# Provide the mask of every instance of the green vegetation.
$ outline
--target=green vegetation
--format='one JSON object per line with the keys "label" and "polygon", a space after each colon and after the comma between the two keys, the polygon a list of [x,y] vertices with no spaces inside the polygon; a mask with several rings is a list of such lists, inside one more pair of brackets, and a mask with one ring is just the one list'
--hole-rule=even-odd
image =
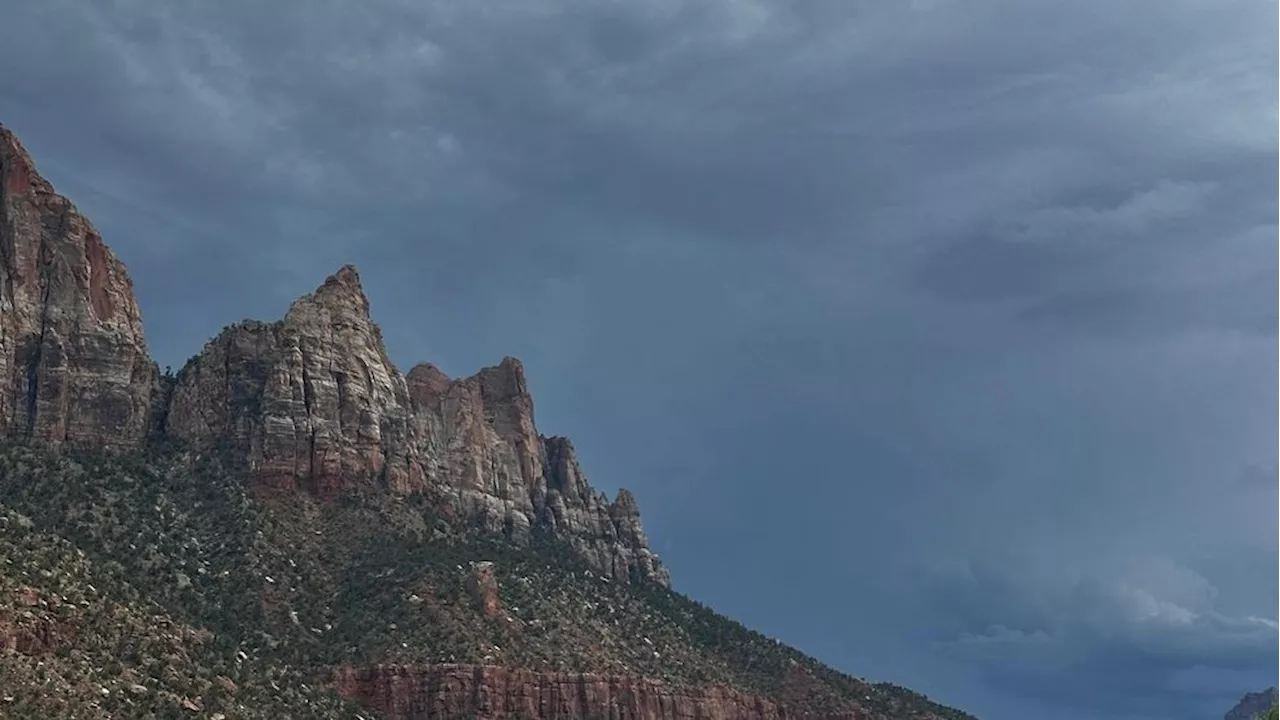
{"label": "green vegetation", "polygon": [[[434,518],[427,500],[348,497],[322,504],[302,495],[266,504],[248,496],[237,463],[218,453],[188,454],[173,446],[130,457],[63,456],[20,445],[0,445],[0,600],[0,637],[15,629],[48,639],[39,652],[2,656],[0,682],[19,717],[190,717],[192,705],[231,717],[353,717],[353,710],[323,683],[333,667],[388,663],[484,663],[528,668],[642,675],[680,686],[723,684],[760,693],[813,712],[847,709],[849,701],[890,718],[969,718],[904,688],[852,679],[664,587],[622,585],[595,575],[560,540],[538,535],[525,549],[468,533]],[[481,612],[467,585],[479,561],[494,562],[501,610],[494,618]],[[32,610],[18,604],[31,596],[47,601]]]}

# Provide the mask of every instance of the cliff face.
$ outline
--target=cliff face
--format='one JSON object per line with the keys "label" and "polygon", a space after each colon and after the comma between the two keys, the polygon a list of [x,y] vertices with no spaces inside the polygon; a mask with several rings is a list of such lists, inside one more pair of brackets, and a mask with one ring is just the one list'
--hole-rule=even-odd
{"label": "cliff face", "polygon": [[613,505],[587,485],[567,440],[543,438],[537,430],[523,366],[511,357],[466,379],[452,380],[431,365],[420,364],[403,376],[389,358],[354,267],[343,267],[311,294],[297,300],[278,323],[243,322],[221,332],[181,373],[170,397],[161,392],[156,366],[147,352],[139,309],[126,271],[90,223],[35,170],[34,164],[12,133],[0,127],[0,379],[0,436],[79,446],[134,447],[144,443],[153,424],[163,418],[162,432],[201,447],[228,446],[247,458],[255,491],[277,495],[302,491],[329,499],[344,491],[430,494],[444,514],[464,524],[524,542],[539,525],[566,538],[596,569],[618,580],[646,579],[667,584],[667,574],[647,546],[632,499],[623,493]]}
{"label": "cliff face", "polygon": [[[797,715],[860,720],[969,718],[904,690],[850,679],[666,589],[670,580],[643,533],[634,496],[622,489],[612,501],[590,486],[568,439],[539,434],[524,367],[512,357],[459,380],[424,362],[403,375],[390,360],[355,269],[344,266],[275,322],[246,321],[223,330],[172,379],[160,377],[147,351],[137,302],[125,269],[69,201],[55,193],[13,135],[0,126],[0,439],[24,441],[0,443],[0,554],[19,561],[0,581],[0,673],[22,717],[136,717],[160,707],[248,717],[351,717],[335,693],[315,687],[316,674],[385,718],[480,718],[780,720]],[[542,532],[562,539],[589,567],[521,547]],[[47,684],[49,673],[76,679],[78,711]],[[221,650],[199,648],[212,627],[242,648],[231,659]],[[424,533],[423,504],[465,533]],[[149,612],[159,606],[194,623],[179,635]],[[47,447],[106,448],[88,464]],[[126,604],[109,606],[94,585],[114,584]],[[134,663],[106,690],[100,668]],[[327,502],[349,493],[376,497],[377,502]],[[615,675],[552,672],[567,668],[606,668]],[[155,656],[177,671],[151,676]],[[46,526],[36,533],[19,507]],[[435,663],[505,662],[511,667]],[[94,538],[82,549],[64,538]],[[237,696],[236,683],[257,688]]]}
{"label": "cliff face", "polygon": [[315,292],[294,302],[283,320],[269,324],[249,320],[229,328],[212,341],[179,374],[166,417],[165,433],[202,447],[228,444],[249,459],[254,489],[274,496],[304,490],[327,500],[343,492],[427,493],[440,513],[458,523],[525,543],[537,526],[562,536],[596,569],[616,579],[670,583],[666,571],[647,546],[633,498],[624,491],[613,504],[587,484],[567,441],[539,435],[522,363],[510,357],[465,379],[452,380],[430,364],[417,365],[404,377],[390,361],[355,269],[348,265],[329,278]]}
{"label": "cliff face", "polygon": [[126,270],[107,247],[94,227],[36,171],[32,160],[12,133],[0,126],[0,379],[0,435],[78,446],[136,446],[147,437],[151,399],[158,375],[146,349],[140,314]]}
{"label": "cliff face", "polygon": [[[637,678],[574,673],[545,673],[486,666],[442,665],[419,668],[384,666],[361,669],[342,668],[335,673],[335,682],[342,694],[376,710],[390,720],[412,720],[416,718],[463,719],[483,718],[490,720],[540,717],[546,720],[586,720],[605,717],[624,720],[785,720],[789,715],[772,702],[731,689],[715,686],[695,691],[681,690],[652,681]],[[864,715],[850,713],[826,716],[826,720],[859,720]]]}
{"label": "cliff face", "polygon": [[282,322],[270,324],[248,321],[225,330],[180,372],[164,427],[167,433],[199,445],[226,443],[248,456],[254,488],[277,493],[305,490],[329,498],[344,488],[371,488],[381,484],[402,495],[424,485],[420,467],[407,456],[408,398],[405,382],[387,356],[378,331],[369,319],[367,303],[354,268],[344,267],[313,293],[294,302]]}

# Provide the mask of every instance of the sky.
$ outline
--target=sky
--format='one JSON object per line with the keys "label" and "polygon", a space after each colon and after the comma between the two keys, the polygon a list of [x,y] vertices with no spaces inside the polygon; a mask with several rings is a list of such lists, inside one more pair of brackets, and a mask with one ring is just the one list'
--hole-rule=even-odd
{"label": "sky", "polygon": [[425,359],[460,377],[511,354],[525,361],[541,431],[573,437],[592,484],[636,493],[649,536],[681,591],[854,675],[904,684],[989,720],[1185,720],[1220,717],[1241,696],[1277,679],[1277,5],[1271,0],[627,0],[272,0],[46,0],[0,0],[0,120],[18,133],[47,177],[88,215],[131,270],[156,358],[176,368],[222,327],[248,317],[273,319],[345,262],[357,264],[393,358],[403,369]]}

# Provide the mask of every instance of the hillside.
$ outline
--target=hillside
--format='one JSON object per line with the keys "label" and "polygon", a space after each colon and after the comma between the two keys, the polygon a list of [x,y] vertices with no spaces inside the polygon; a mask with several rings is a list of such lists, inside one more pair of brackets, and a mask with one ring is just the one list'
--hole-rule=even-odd
{"label": "hillside", "polygon": [[451,379],[426,362],[403,374],[390,362],[354,268],[342,268],[275,322],[248,321],[226,328],[176,374],[161,374],[150,359],[128,274],[88,221],[43,179],[13,134],[0,127],[0,491],[0,687],[0,715],[12,717],[719,718],[968,718],[906,689],[850,678],[679,595],[643,533],[635,498],[624,490],[611,500],[589,486],[570,441],[538,433],[522,365],[511,357],[468,378]]}

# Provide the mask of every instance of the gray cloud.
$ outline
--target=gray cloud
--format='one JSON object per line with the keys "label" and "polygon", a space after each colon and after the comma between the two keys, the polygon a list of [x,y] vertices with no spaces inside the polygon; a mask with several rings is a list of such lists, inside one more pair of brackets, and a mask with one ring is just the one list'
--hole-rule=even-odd
{"label": "gray cloud", "polygon": [[637,491],[651,536],[685,591],[857,674],[903,682],[990,718],[1098,719],[1216,715],[1275,666],[1275,621],[1276,95],[1274,4],[1254,0],[1063,4],[1037,0],[776,3],[763,0],[520,3],[510,2],[225,3],[53,0],[4,8],[0,36],[0,120],[18,130],[46,174],[90,215],[131,268],[159,360],[178,365],[220,326],[246,316],[273,317],[344,261],[358,263],[396,361],[432,360],[457,375],[515,353],[528,365],[544,430],[573,435],[594,483]]}

